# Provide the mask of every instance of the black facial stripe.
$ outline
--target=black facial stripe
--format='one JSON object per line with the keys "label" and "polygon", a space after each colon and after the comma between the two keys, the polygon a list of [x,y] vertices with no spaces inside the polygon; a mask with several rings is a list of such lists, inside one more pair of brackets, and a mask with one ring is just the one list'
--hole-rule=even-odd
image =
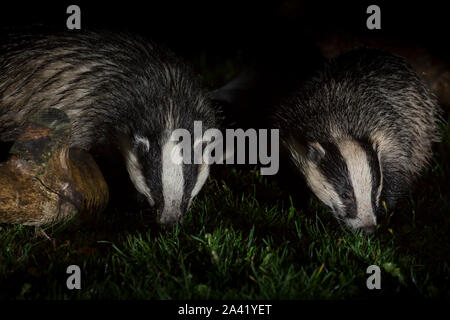
{"label": "black facial stripe", "polygon": [[345,208],[345,218],[353,218],[357,216],[356,200],[351,180],[350,179],[349,171],[344,159],[341,154],[338,148],[335,144],[326,142],[328,143],[320,143],[325,150],[325,154],[321,161],[320,160],[319,168],[322,173],[329,181],[338,195]]}
{"label": "black facial stripe", "polygon": [[145,177],[145,181],[150,190],[151,195],[154,201],[156,206],[161,206],[164,200],[162,190],[162,166],[160,150],[160,145],[155,143],[155,146],[153,147],[147,152],[144,148],[140,147],[136,148],[137,157],[142,169],[142,173]]}

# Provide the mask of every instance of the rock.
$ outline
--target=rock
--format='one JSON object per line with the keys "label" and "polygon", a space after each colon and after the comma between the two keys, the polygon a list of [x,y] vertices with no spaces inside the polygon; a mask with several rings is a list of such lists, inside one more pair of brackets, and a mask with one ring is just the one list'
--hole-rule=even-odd
{"label": "rock", "polygon": [[71,127],[69,119],[63,111],[55,109],[45,109],[34,116],[24,131],[19,137],[10,150],[10,157],[6,162],[0,163],[0,223],[7,223],[37,226],[45,226],[65,221],[77,214],[83,216],[100,212],[105,209],[109,199],[108,187],[100,170],[90,154],[83,150],[69,147],[69,143]]}

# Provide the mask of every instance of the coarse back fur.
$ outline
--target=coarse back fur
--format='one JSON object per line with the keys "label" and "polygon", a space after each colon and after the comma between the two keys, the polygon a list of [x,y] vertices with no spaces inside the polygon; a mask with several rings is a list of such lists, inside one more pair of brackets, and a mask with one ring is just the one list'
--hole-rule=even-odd
{"label": "coarse back fur", "polygon": [[73,132],[72,145],[88,149],[93,145],[114,137],[110,134],[117,132],[128,134],[141,133],[142,129],[157,130],[162,127],[174,128],[192,126],[192,119],[199,116],[208,124],[214,123],[214,116],[197,79],[189,68],[172,54],[169,50],[134,35],[108,32],[92,32],[68,33],[48,35],[40,34],[10,35],[0,47],[0,140],[14,140],[26,120],[33,113],[42,108],[51,107],[63,109],[73,121]]}

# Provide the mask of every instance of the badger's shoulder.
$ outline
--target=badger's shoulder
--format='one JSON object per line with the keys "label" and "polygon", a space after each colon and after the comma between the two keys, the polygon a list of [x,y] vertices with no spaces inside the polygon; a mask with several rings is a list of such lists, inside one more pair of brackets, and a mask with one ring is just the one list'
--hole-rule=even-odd
{"label": "badger's shoulder", "polygon": [[22,73],[35,80],[40,76],[47,78],[57,73],[59,80],[65,75],[82,73],[85,79],[96,77],[100,80],[107,78],[116,77],[126,81],[138,79],[145,84],[149,78],[156,79],[161,86],[167,83],[182,85],[186,82],[196,81],[189,67],[166,47],[141,36],[128,33],[104,31],[83,31],[74,33],[70,32],[9,34],[0,46],[0,69],[11,75]]}

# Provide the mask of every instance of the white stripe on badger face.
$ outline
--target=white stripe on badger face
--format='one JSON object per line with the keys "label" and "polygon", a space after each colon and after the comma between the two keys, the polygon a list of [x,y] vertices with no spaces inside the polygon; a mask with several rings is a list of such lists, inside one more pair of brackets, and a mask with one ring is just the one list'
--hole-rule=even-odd
{"label": "white stripe on badger face", "polygon": [[168,140],[162,147],[162,184],[164,203],[164,209],[161,215],[160,222],[163,223],[170,221],[177,221],[181,214],[181,206],[183,197],[184,189],[183,163],[174,161],[177,155],[181,156],[181,148],[176,142]]}
{"label": "white stripe on badger face", "polygon": [[129,148],[123,152],[126,160],[126,164],[127,170],[132,181],[134,185],[138,191],[146,196],[151,206],[153,206],[155,203],[151,195],[151,191],[145,181],[144,175],[142,173],[142,169],[139,163],[136,155]]}
{"label": "white stripe on badger face", "polygon": [[306,179],[308,185],[317,197],[326,205],[334,210],[338,210],[334,214],[338,214],[344,210],[344,207],[337,193],[332,185],[328,182],[326,178],[317,167],[315,164],[308,160],[304,169]]}
{"label": "white stripe on badger face", "polygon": [[209,165],[208,165],[204,163],[199,166],[196,184],[195,185],[191,193],[191,195],[188,206],[189,207],[193,199],[199,192],[205,183],[209,175]]}
{"label": "white stripe on badger face", "polygon": [[[198,194],[205,183],[209,175],[210,168],[208,164],[210,160],[205,158],[208,153],[208,147],[209,147],[215,144],[211,143],[205,148],[204,152],[200,154],[201,159],[196,159],[195,163],[200,163],[198,169],[197,178],[188,203],[188,208],[189,208],[194,197]],[[205,133],[204,137],[198,139],[194,141],[194,150],[197,148],[202,148],[202,144],[206,141],[209,142],[211,139],[211,137],[207,136],[207,133]],[[196,156],[196,152],[194,151],[194,156]]]}
{"label": "white stripe on badger face", "polygon": [[[339,196],[333,187],[319,169],[316,164],[306,158],[306,151],[304,146],[296,142],[295,138],[290,140],[286,142],[288,148],[291,154],[293,160],[296,165],[302,172],[308,185],[317,197],[326,205],[335,211],[336,210],[335,214],[342,212],[344,208]],[[314,143],[314,147],[325,153],[322,147],[319,143]]]}
{"label": "white stripe on badger face", "polygon": [[372,176],[366,153],[357,142],[346,139],[338,142],[337,145],[344,160],[347,166],[356,201],[357,214],[356,218],[346,220],[352,227],[357,228],[376,225],[376,217],[373,211],[372,204]]}

